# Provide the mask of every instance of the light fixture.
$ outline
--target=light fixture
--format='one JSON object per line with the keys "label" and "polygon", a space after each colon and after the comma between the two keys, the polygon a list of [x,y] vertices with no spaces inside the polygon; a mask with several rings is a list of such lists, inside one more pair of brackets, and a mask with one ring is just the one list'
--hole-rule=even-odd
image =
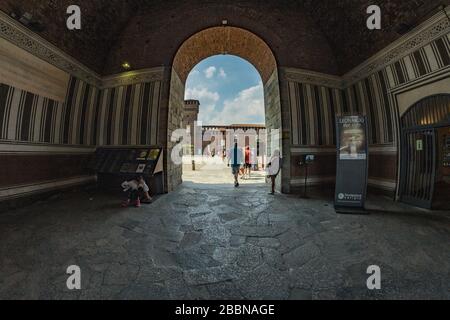
{"label": "light fixture", "polygon": [[[223,19],[222,22],[222,26],[225,27],[228,25],[228,21],[227,19]],[[222,51],[222,55],[227,55],[228,53],[225,49],[225,47]]]}
{"label": "light fixture", "polygon": [[125,62],[122,63],[122,68],[126,70],[132,69],[131,68],[131,67],[130,63],[125,61]]}
{"label": "light fixture", "polygon": [[19,23],[20,21],[23,25],[28,26],[30,24],[33,17],[32,17],[31,13],[25,12],[19,19]]}

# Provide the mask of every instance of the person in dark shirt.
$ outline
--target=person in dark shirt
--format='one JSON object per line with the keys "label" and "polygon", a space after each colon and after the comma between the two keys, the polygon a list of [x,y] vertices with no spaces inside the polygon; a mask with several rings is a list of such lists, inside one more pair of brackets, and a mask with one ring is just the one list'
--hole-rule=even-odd
{"label": "person in dark shirt", "polygon": [[238,147],[238,145],[236,142],[234,146],[230,151],[230,159],[232,171],[234,178],[235,187],[239,187],[239,183],[238,179],[240,170],[243,163],[243,159],[242,152]]}

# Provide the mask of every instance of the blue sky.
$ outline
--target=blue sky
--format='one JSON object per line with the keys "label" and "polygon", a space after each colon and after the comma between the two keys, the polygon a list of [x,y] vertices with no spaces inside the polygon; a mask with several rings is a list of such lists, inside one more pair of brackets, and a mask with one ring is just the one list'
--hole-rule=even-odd
{"label": "blue sky", "polygon": [[199,120],[205,125],[254,124],[264,124],[265,120],[264,107],[264,99],[262,81],[258,72],[249,62],[236,56],[228,55],[218,55],[207,58],[194,67],[187,80],[185,98],[200,100],[201,105],[200,107]]}

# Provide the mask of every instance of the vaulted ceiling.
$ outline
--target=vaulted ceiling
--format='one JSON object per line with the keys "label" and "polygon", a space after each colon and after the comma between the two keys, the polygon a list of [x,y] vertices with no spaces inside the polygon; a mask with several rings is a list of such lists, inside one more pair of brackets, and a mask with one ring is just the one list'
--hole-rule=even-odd
{"label": "vaulted ceiling", "polygon": [[[400,37],[399,30],[417,25],[438,10],[439,5],[448,4],[449,0],[265,0],[104,0],[78,1],[82,11],[82,31],[68,31],[66,27],[66,8],[78,2],[72,0],[0,0],[0,9],[8,14],[15,12],[20,15],[27,11],[32,14],[33,20],[44,28],[34,30],[40,35],[81,62],[101,74],[119,73],[121,62],[128,60],[135,69],[166,65],[171,65],[177,51],[184,41],[195,33],[210,27],[219,26],[225,18],[229,25],[244,28],[254,33],[264,40],[273,51],[279,65],[302,68],[325,73],[341,75],[359,64]],[[382,8],[383,27],[382,31],[371,31],[366,28],[366,8],[372,4],[377,4]]]}

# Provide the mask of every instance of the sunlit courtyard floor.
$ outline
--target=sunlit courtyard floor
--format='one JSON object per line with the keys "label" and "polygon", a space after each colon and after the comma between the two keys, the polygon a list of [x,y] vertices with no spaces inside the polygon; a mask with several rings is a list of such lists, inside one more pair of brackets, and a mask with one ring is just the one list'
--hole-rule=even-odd
{"label": "sunlit courtyard floor", "polygon": [[[173,193],[160,197],[152,204],[138,208],[120,209],[120,199],[101,193],[93,195],[87,192],[72,192],[51,201],[44,201],[25,208],[0,214],[0,299],[304,299],[406,299],[427,298],[450,299],[450,215],[443,213],[435,214],[392,203],[387,197],[371,198],[370,206],[374,209],[370,215],[337,215],[330,200],[316,198],[305,200],[295,195],[269,195],[263,173],[255,173],[250,180],[241,180],[241,188],[234,188],[230,169],[223,164],[198,166],[198,171],[185,170],[184,183]],[[71,265],[81,266],[82,290],[68,291],[66,268]],[[368,277],[367,268],[372,265],[381,267],[381,290],[368,290],[366,283]]]}
{"label": "sunlit courtyard floor", "polygon": [[[185,164],[183,168],[183,181],[186,185],[197,184],[208,186],[224,187],[226,186],[234,188],[234,180],[231,168],[227,166],[227,163],[220,158],[211,158],[197,159],[196,164],[196,171],[192,171],[192,164]],[[242,186],[250,186],[255,187],[256,185],[263,186],[266,182],[265,174],[264,170],[256,171],[252,170],[249,177],[247,173],[245,176],[240,175],[239,182]],[[269,191],[268,186],[265,187]]]}

